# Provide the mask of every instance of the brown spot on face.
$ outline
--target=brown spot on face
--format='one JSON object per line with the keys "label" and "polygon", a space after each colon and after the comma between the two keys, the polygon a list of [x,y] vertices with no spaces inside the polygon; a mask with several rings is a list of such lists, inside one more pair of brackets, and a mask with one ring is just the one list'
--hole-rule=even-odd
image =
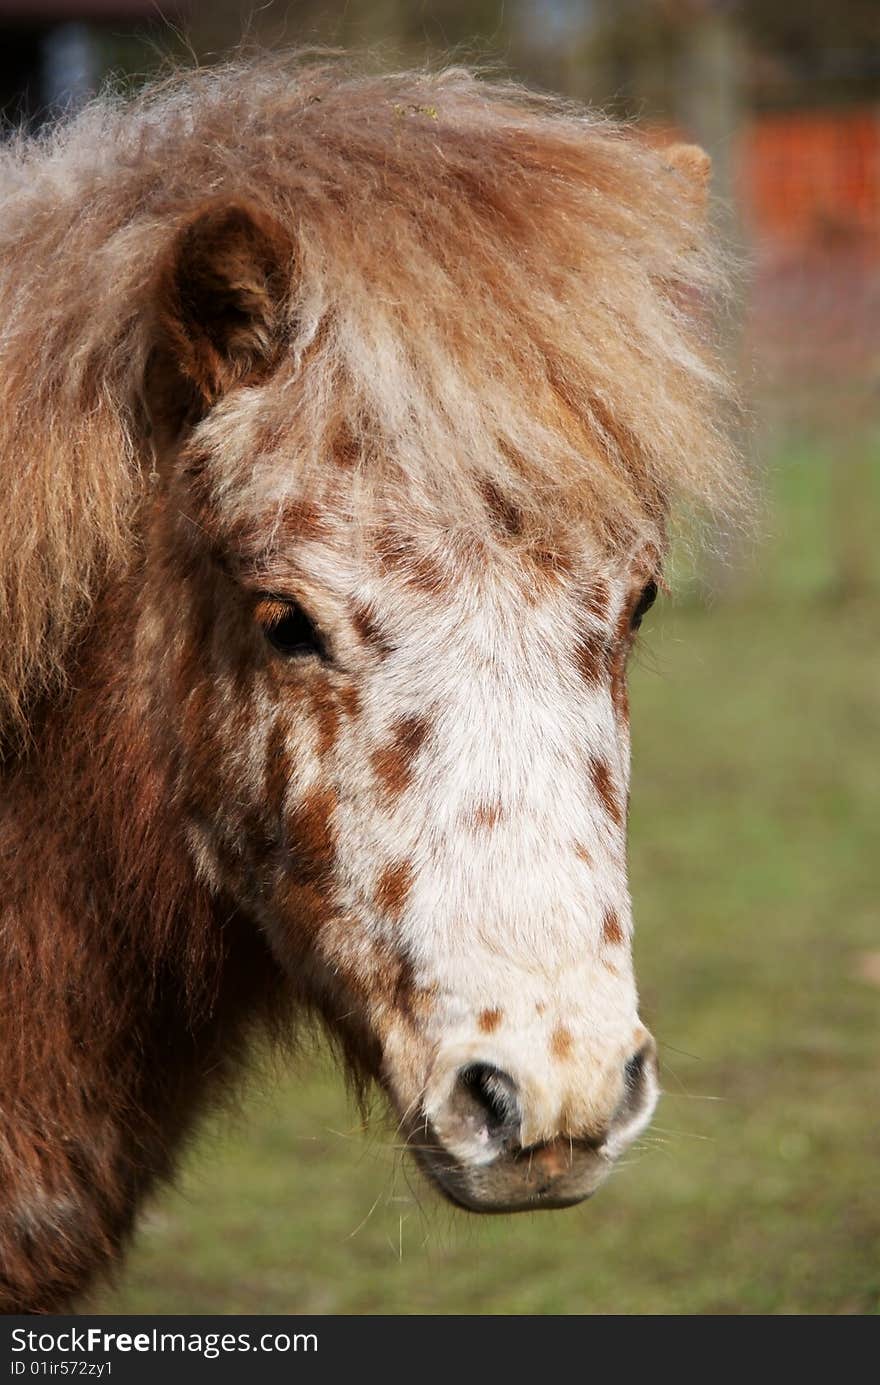
{"label": "brown spot on face", "polygon": [[608,908],[604,912],[602,928],[602,938],[605,944],[615,946],[623,944],[625,937],[618,915],[615,910]]}
{"label": "brown spot on face", "polygon": [[553,1058],[562,1061],[570,1057],[574,1044],[573,1036],[568,1028],[562,1024],[554,1029],[550,1039],[550,1053]]}
{"label": "brown spot on face", "polygon": [[570,577],[574,571],[574,564],[571,556],[563,547],[556,545],[552,546],[537,544],[527,550],[526,556],[538,570],[553,578]]}
{"label": "brown spot on face", "polygon": [[478,1016],[477,1024],[480,1031],[487,1034],[495,1031],[498,1027],[501,1021],[504,1012],[499,1008],[483,1009]]}
{"label": "brown spot on face", "polygon": [[624,818],[624,813],[614,784],[608,763],[594,756],[589,759],[589,771],[592,783],[606,813],[617,826],[622,825]]}
{"label": "brown spot on face", "polygon": [[278,718],[272,725],[267,742],[265,770],[265,795],[270,808],[277,813],[281,812],[287,787],[291,777],[291,766],[287,746],[289,729],[283,719]]}
{"label": "brown spot on face", "polygon": [[530,580],[531,594],[533,600],[541,600],[564,580],[571,577],[574,571],[574,565],[571,556],[559,548],[539,544],[529,547],[524,554],[524,560]]}
{"label": "brown spot on face", "polygon": [[408,861],[397,861],[386,866],[379,877],[375,891],[375,900],[377,908],[393,921],[397,921],[403,912],[413,880],[413,869]]}
{"label": "brown spot on face", "polygon": [[593,867],[593,858],[588,848],[583,843],[576,843],[574,848],[576,856],[589,867]]}
{"label": "brown spot on face", "polygon": [[392,1007],[399,1014],[411,1019],[413,1012],[412,1008],[413,998],[417,989],[415,979],[415,970],[411,960],[408,956],[403,956],[396,959],[396,964],[391,981],[392,993]]}
{"label": "brown spot on face", "polygon": [[588,685],[593,686],[603,681],[607,675],[609,650],[605,634],[601,629],[582,629],[575,644],[574,655],[576,666],[582,678]]}
{"label": "brown spot on face", "polygon": [[361,445],[348,420],[343,420],[336,433],[332,448],[332,458],[337,465],[344,470],[351,470],[357,465],[361,457]]}
{"label": "brown spot on face", "polygon": [[500,801],[496,800],[491,802],[484,802],[479,804],[474,811],[472,820],[475,828],[487,830],[493,829],[504,815],[504,808]]}
{"label": "brown spot on face", "polygon": [[318,734],[316,750],[320,759],[334,747],[338,734],[340,718],[340,710],[337,698],[331,689],[325,686],[313,688],[311,693],[312,707],[317,722]]}
{"label": "brown spot on face", "polygon": [[587,587],[584,598],[584,604],[586,609],[595,620],[602,621],[607,617],[610,603],[610,594],[607,582],[600,578],[592,581]]}
{"label": "brown spot on face", "polygon": [[523,517],[521,509],[500,491],[498,487],[490,480],[486,480],[480,485],[486,505],[495,524],[507,537],[518,537],[523,531]]}
{"label": "brown spot on face", "polygon": [[374,549],[384,567],[398,572],[410,586],[434,596],[441,594],[449,588],[449,580],[444,569],[435,557],[429,553],[419,549],[412,539],[389,528],[380,532],[374,540]]}
{"label": "brown spot on face", "polygon": [[371,647],[382,657],[389,653],[391,647],[383,635],[370,608],[365,605],[355,604],[351,611],[352,624],[363,643]]}
{"label": "brown spot on face", "polygon": [[540,1001],[535,1003],[535,1011],[538,1016],[542,1016],[546,1013],[547,1007],[545,1002]]}
{"label": "brown spot on face", "polygon": [[361,703],[360,693],[356,687],[352,685],[348,685],[340,690],[338,695],[340,704],[343,710],[348,717],[353,719],[357,717],[360,711]]}
{"label": "brown spot on face", "polygon": [[316,539],[326,536],[330,529],[328,517],[312,502],[301,500],[286,504],[282,515],[279,530],[288,539]]}
{"label": "brown spot on face", "polygon": [[371,761],[375,772],[390,795],[397,796],[407,788],[412,779],[413,763],[430,729],[430,724],[427,719],[420,717],[408,717],[397,722],[394,728],[391,743],[372,754]]}
{"label": "brown spot on face", "polygon": [[334,863],[336,846],[334,820],[337,796],[330,790],[316,786],[289,814],[286,821],[289,849],[292,857],[291,874],[300,882],[324,884]]}
{"label": "brown spot on face", "polygon": [[359,948],[355,974],[358,987],[380,1028],[386,1028],[388,1021],[412,1020],[414,1007],[418,999],[422,1004],[422,1008],[427,1008],[428,989],[417,985],[414,966],[407,954],[401,954],[387,939],[373,939],[366,947],[362,944]]}

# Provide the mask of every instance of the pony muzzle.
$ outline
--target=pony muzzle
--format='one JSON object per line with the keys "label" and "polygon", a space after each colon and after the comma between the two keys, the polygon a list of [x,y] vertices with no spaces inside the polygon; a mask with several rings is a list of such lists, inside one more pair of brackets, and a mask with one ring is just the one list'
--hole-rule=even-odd
{"label": "pony muzzle", "polygon": [[615,1072],[579,1070],[580,1088],[547,1079],[547,1073],[516,1072],[513,1063],[502,1064],[470,1051],[447,1051],[435,1065],[419,1117],[412,1120],[407,1138],[420,1164],[443,1194],[459,1205],[476,1212],[506,1212],[570,1206],[590,1196],[609,1173],[614,1161],[649,1123],[659,1095],[655,1042],[642,1031],[641,1044]]}

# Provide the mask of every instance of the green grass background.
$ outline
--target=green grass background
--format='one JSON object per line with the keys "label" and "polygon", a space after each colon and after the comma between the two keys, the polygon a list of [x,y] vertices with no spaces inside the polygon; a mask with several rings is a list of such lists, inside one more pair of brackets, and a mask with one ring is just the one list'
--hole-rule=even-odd
{"label": "green grass background", "polygon": [[[866,451],[855,506],[832,454],[790,447],[772,469],[761,539],[725,579],[724,593],[707,602],[687,580],[649,619],[633,671],[634,766],[631,864],[643,1013],[659,1039],[665,1092],[653,1127],[593,1202],[575,1210],[482,1221],[443,1206],[401,1157],[379,1112],[364,1135],[337,1073],[324,1057],[300,1058],[295,1072],[257,1078],[240,1115],[204,1131],[177,1186],[153,1203],[115,1288],[88,1305],[105,1313],[533,1314],[874,1313],[880,1302],[880,938],[877,925],[880,876],[880,683],[876,480]],[[850,580],[857,529],[862,546],[855,589],[841,590],[841,572]]]}

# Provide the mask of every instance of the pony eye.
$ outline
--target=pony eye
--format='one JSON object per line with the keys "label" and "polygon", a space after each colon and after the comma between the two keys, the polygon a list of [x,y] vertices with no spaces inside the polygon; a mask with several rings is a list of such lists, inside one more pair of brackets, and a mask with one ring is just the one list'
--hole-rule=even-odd
{"label": "pony eye", "polygon": [[641,624],[644,616],[654,603],[658,592],[656,581],[651,580],[646,585],[633,611],[630,622],[632,630],[637,630]]}
{"label": "pony eye", "polygon": [[308,655],[316,655],[321,658],[326,658],[326,649],[322,638],[315,624],[305,611],[296,602],[268,595],[258,603],[255,614],[268,642],[278,653],[288,657],[300,657]]}

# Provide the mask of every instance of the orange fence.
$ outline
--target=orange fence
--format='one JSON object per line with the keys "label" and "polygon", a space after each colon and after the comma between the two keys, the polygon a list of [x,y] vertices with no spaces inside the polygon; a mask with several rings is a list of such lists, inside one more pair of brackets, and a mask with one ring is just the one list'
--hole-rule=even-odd
{"label": "orange fence", "polygon": [[802,112],[758,117],[742,131],[739,144],[739,200],[751,240],[797,251],[848,246],[880,258],[880,107],[832,112]]}
{"label": "orange fence", "polygon": [[[734,193],[745,238],[744,255],[746,297],[742,344],[751,390],[780,416],[815,423],[824,415],[839,426],[842,397],[850,422],[880,412],[880,111],[880,107],[753,115],[736,134],[733,147]],[[689,136],[673,126],[654,125],[644,131],[651,143],[661,146]]]}

